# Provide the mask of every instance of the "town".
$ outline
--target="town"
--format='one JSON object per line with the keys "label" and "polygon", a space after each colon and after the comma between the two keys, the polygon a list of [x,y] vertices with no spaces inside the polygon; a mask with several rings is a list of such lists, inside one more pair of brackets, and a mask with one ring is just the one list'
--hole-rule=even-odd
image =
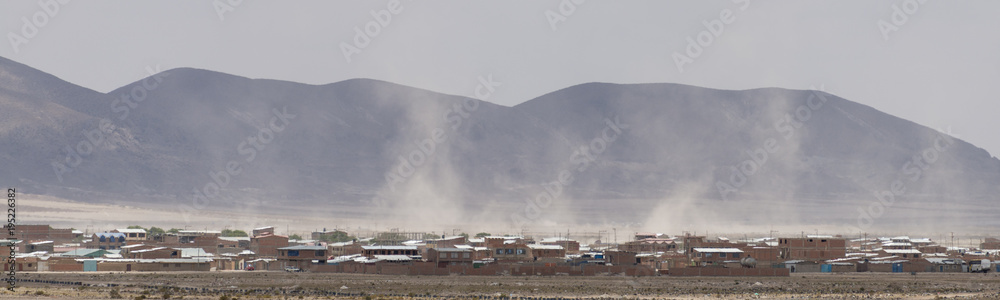
{"label": "town", "polygon": [[789,276],[793,273],[837,273],[860,272],[909,273],[932,272],[1000,272],[1000,265],[992,264],[1000,252],[1000,238],[983,238],[977,247],[945,246],[929,238],[893,237],[852,237],[813,234],[735,239],[690,234],[673,235],[635,232],[629,241],[618,243],[601,240],[602,236],[563,236],[495,235],[488,233],[443,235],[392,230],[362,234],[339,230],[316,230],[307,237],[277,234],[272,226],[248,230],[189,230],[134,226],[90,233],[70,228],[54,228],[42,225],[16,225],[12,237],[6,227],[0,233],[0,246],[16,248],[14,267],[5,261],[4,270],[27,272],[169,272],[266,271],[403,275],[440,275],[587,276],[602,275],[653,276]]}

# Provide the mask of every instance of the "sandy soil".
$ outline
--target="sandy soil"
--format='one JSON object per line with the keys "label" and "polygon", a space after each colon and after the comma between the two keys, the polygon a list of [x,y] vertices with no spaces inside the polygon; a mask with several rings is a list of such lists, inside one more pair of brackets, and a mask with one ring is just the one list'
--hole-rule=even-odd
{"label": "sandy soil", "polygon": [[[693,299],[715,298],[738,299],[813,299],[817,298],[840,299],[936,299],[941,298],[1000,299],[1000,276],[993,274],[876,274],[872,273],[799,275],[783,278],[713,277],[635,277],[613,276],[583,277],[441,276],[402,276],[268,272],[238,272],[182,273],[20,273],[19,279],[79,282],[94,286],[77,286],[22,281],[16,293],[0,292],[1,299],[111,299],[111,291],[116,289],[125,300],[144,295],[148,298],[163,299],[164,292],[185,299],[219,299],[224,295],[248,299],[355,299],[372,299],[451,298],[560,297],[569,298],[652,299]],[[118,284],[108,288],[108,283]]]}

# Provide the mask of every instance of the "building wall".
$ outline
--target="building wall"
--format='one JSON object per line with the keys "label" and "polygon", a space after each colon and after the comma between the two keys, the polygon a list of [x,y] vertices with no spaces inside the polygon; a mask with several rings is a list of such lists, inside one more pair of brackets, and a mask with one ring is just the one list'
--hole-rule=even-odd
{"label": "building wall", "polygon": [[781,251],[780,258],[788,260],[808,260],[812,261],[819,260],[828,260],[846,257],[846,240],[842,238],[780,238],[778,247]]}
{"label": "building wall", "polygon": [[271,236],[267,236],[255,237],[251,238],[251,251],[262,257],[278,257],[278,248],[288,247],[288,238],[284,236],[269,235]]}

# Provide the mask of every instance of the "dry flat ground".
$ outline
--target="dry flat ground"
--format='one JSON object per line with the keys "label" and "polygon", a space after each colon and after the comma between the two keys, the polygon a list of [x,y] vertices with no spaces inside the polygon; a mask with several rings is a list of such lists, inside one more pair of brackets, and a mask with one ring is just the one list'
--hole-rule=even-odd
{"label": "dry flat ground", "polygon": [[[404,276],[267,272],[150,273],[18,273],[19,280],[81,282],[95,286],[78,286],[37,282],[20,282],[17,292],[0,291],[1,299],[112,299],[112,290],[116,290],[123,300],[144,296],[148,299],[164,299],[164,293],[172,298],[195,299],[219,299],[224,296],[242,299],[410,299],[483,298],[496,299],[527,297],[543,298],[666,299],[722,298],[735,299],[806,299],[819,298],[842,299],[934,299],[939,298],[1000,299],[1000,277],[996,274],[889,274],[869,273],[796,275],[776,278],[726,277],[637,277],[611,276],[579,277],[449,276]],[[110,288],[109,283],[119,285]]]}

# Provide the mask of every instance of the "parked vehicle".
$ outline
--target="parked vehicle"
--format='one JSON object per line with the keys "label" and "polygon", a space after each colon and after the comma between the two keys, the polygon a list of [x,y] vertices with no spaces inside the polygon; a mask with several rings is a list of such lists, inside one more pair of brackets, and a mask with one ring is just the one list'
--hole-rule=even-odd
{"label": "parked vehicle", "polygon": [[302,270],[296,267],[294,267],[288,266],[290,267],[285,267],[285,271],[288,272],[302,272]]}
{"label": "parked vehicle", "polygon": [[988,273],[991,267],[991,261],[987,259],[980,260],[975,260],[969,261],[969,266],[968,270],[972,273]]}

